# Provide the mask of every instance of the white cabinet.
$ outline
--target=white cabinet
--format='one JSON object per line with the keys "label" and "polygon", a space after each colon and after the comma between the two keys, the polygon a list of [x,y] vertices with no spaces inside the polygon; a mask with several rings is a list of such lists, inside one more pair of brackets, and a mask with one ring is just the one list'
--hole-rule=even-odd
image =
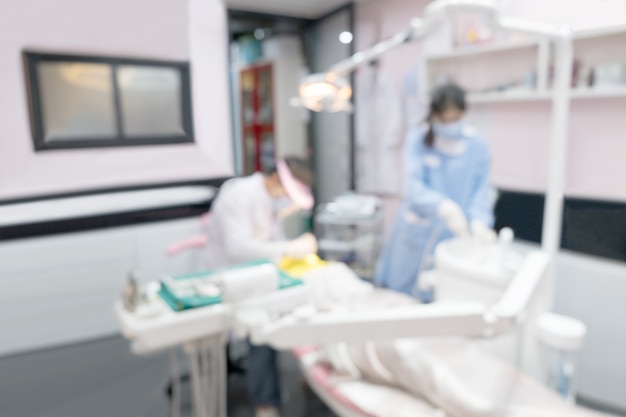
{"label": "white cabinet", "polygon": [[187,272],[198,266],[196,252],[184,253],[173,259],[167,259],[164,254],[165,247],[174,241],[200,232],[200,221],[196,218],[152,224],[13,241],[0,242],[0,355],[45,348],[108,336],[119,332],[112,307],[130,271],[135,270],[141,280],[157,279],[162,272],[178,273]]}

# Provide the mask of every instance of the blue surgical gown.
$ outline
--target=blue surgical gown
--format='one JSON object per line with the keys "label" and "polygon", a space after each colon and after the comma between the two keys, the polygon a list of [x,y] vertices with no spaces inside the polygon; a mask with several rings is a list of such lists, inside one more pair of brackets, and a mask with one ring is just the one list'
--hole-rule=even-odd
{"label": "blue surgical gown", "polygon": [[461,142],[462,152],[444,152],[437,147],[429,147],[424,142],[427,127],[423,126],[410,131],[405,142],[404,155],[405,180],[403,202],[378,264],[375,278],[378,285],[397,291],[413,295],[421,265],[426,256],[431,256],[436,244],[453,236],[441,219],[437,216],[438,207],[443,200],[449,199],[457,203],[464,211],[468,221],[479,220],[493,228],[494,219],[489,176],[490,158],[487,143],[470,129],[466,128],[461,138],[456,139]]}

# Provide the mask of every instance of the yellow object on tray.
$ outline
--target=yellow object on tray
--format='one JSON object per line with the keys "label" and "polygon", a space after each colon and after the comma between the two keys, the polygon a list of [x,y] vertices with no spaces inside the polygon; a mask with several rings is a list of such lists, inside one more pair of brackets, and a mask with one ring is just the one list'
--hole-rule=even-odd
{"label": "yellow object on tray", "polygon": [[325,266],[327,263],[314,254],[311,254],[302,259],[297,259],[286,257],[282,258],[278,266],[280,270],[292,277],[301,278],[307,273],[318,268]]}

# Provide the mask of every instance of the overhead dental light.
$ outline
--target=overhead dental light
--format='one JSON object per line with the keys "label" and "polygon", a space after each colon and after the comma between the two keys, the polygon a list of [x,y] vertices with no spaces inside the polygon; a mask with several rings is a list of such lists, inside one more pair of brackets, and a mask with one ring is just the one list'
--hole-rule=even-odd
{"label": "overhead dental light", "polygon": [[[350,111],[352,106],[342,103],[349,86],[346,76],[361,65],[371,62],[390,51],[410,42],[424,40],[442,28],[447,19],[459,13],[471,11],[485,14],[493,27],[516,32],[520,32],[555,39],[561,39],[564,34],[562,28],[551,25],[501,16],[496,0],[436,0],[426,8],[422,19],[418,18],[413,19],[409,28],[388,39],[358,53],[332,66],[327,72],[310,75],[301,84],[299,100],[293,100],[291,104],[303,106],[313,111]],[[343,31],[340,35],[340,41],[344,43],[350,43],[353,39],[352,33]]]}
{"label": "overhead dental light", "polygon": [[[413,19],[409,28],[391,38],[363,51],[357,53],[331,67],[328,72],[313,74],[306,77],[300,86],[299,97],[292,100],[292,105],[301,106],[316,112],[326,111],[330,112],[351,111],[352,107],[350,101],[352,94],[352,90],[346,76],[359,66],[373,61],[389,51],[411,41],[422,40],[439,30],[445,20],[450,14],[469,10],[474,11],[480,11],[489,15],[492,21],[497,22],[497,8],[494,0],[436,0],[425,9],[425,19]],[[338,36],[341,43],[348,44],[353,41],[353,33],[345,31]]]}
{"label": "overhead dental light", "polygon": [[300,86],[299,91],[299,97],[293,99],[292,104],[296,106],[302,106],[315,112],[326,111],[331,112],[352,111],[352,106],[350,100],[352,96],[352,89],[348,80],[333,73],[320,73],[307,76]]}

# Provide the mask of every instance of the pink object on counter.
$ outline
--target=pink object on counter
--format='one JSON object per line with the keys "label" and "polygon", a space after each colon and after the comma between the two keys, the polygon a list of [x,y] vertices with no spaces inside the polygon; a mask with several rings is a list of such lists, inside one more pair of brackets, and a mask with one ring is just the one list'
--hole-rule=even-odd
{"label": "pink object on counter", "polygon": [[[166,249],[166,255],[171,257],[176,255],[181,252],[191,249],[195,249],[205,247],[208,242],[208,238],[204,234],[190,237],[176,242],[170,245]],[[200,223],[203,229],[207,229],[210,224],[211,220],[211,213],[206,213],[200,217]]]}
{"label": "pink object on counter", "polygon": [[190,249],[201,248],[206,246],[208,241],[207,237],[204,235],[198,235],[193,237],[187,238],[171,245],[166,249],[167,256],[174,256],[183,251]]}

